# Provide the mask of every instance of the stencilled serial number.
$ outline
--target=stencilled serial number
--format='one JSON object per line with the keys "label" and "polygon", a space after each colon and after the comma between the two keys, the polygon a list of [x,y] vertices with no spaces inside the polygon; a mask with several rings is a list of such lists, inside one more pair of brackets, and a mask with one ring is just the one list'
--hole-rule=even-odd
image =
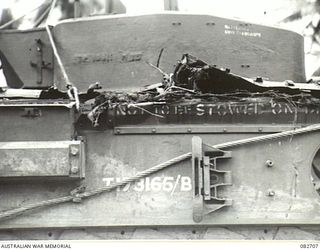
{"label": "stencilled serial number", "polygon": [[[175,177],[171,176],[159,177],[160,176],[149,178],[151,177],[147,177],[142,179],[134,183],[130,183],[122,187],[117,188],[117,191],[127,192],[131,190],[138,192],[158,192],[160,191],[169,192],[172,196],[176,191],[181,192],[187,192],[192,190],[192,182],[190,176],[184,176],[178,175]],[[103,178],[103,180],[107,186],[117,182],[121,181],[126,178],[112,177]]]}
{"label": "stencilled serial number", "polygon": [[253,32],[247,27],[235,25],[224,25],[225,30],[225,34],[228,35],[238,35],[250,37],[256,37],[261,38],[262,34],[259,32]]}

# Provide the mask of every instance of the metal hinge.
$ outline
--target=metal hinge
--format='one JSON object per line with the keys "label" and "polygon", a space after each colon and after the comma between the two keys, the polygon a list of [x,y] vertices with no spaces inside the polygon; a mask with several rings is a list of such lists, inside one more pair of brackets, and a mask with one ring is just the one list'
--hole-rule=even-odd
{"label": "metal hinge", "polygon": [[196,223],[202,221],[204,215],[211,213],[223,207],[232,205],[232,200],[225,198],[219,196],[219,189],[224,186],[232,185],[231,171],[222,171],[217,168],[217,159],[219,162],[224,159],[231,158],[231,151],[223,151],[202,143],[202,139],[199,137],[192,137],[192,159],[193,181],[193,219]]}

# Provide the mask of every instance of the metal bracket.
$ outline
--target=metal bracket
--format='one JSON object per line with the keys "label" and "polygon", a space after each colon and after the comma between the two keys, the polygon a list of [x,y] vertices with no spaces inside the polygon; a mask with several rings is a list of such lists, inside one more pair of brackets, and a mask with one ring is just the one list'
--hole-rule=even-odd
{"label": "metal bracket", "polygon": [[12,141],[0,142],[0,180],[3,181],[24,181],[32,179],[33,180],[62,180],[66,181],[75,180],[81,180],[85,178],[85,141],[81,140],[63,141]]}
{"label": "metal bracket", "polygon": [[43,82],[43,69],[51,69],[51,63],[48,63],[44,62],[43,57],[43,43],[41,39],[35,39],[36,43],[36,62],[35,62],[31,60],[29,65],[37,70],[37,84],[41,85]]}
{"label": "metal bracket", "polygon": [[232,200],[230,199],[220,197],[218,192],[220,187],[232,185],[231,171],[222,171],[217,169],[217,160],[231,158],[231,151],[223,151],[202,143],[202,139],[199,137],[192,137],[192,161],[193,183],[193,219],[196,223],[202,221],[204,215],[209,214],[223,207],[232,205]]}

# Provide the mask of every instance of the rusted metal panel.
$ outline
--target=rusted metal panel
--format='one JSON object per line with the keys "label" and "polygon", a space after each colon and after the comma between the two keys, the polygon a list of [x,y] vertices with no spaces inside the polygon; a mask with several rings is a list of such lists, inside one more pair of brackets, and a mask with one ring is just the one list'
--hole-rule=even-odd
{"label": "rusted metal panel", "polygon": [[[62,60],[71,79],[81,89],[86,89],[88,84],[99,81],[103,87],[110,89],[127,89],[141,86],[159,81],[159,72],[149,66],[146,61],[157,65],[158,60],[161,69],[169,73],[173,71],[174,62],[184,53],[189,53],[219,67],[230,68],[232,72],[245,77],[263,76],[273,80],[283,81],[288,79],[298,82],[305,82],[303,37],[294,32],[206,15],[166,14],[155,14],[157,15],[134,16],[121,16],[101,17],[64,21],[56,26],[53,31]],[[55,74],[56,82],[64,83],[57,68]],[[94,38],[99,34],[98,40]]]}
{"label": "rusted metal panel", "polygon": [[46,180],[50,179],[57,180],[65,178],[75,178],[77,179],[84,178],[85,173],[84,150],[84,144],[80,141],[47,141],[43,142],[35,141],[36,142],[28,141],[26,142],[0,142],[0,156],[1,160],[0,165],[0,179],[3,181],[8,181],[12,179],[23,181],[37,178],[41,180]]}

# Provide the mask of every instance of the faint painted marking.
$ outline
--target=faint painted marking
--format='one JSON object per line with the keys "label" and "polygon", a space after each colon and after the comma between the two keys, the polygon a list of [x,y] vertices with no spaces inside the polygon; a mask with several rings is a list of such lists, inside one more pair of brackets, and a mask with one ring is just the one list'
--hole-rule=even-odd
{"label": "faint painted marking", "polygon": [[[191,177],[185,176],[177,175],[177,177],[169,176],[162,177],[158,176],[152,178],[148,177],[141,179],[133,184],[132,182],[128,184],[123,187],[118,187],[116,191],[127,192],[131,190],[138,192],[160,192],[158,191],[170,192],[171,197],[176,191],[183,192],[187,192],[192,190],[192,186]],[[108,186],[116,182],[119,182],[126,178],[114,177],[106,177],[101,180]]]}
{"label": "faint painted marking", "polygon": [[176,179],[175,184],[170,194],[172,196],[174,193],[180,180],[181,176],[182,175],[178,175]]}
{"label": "faint painted marking", "polygon": [[239,35],[249,37],[256,37],[260,38],[262,36],[260,32],[253,32],[247,27],[240,26],[236,25],[224,25],[225,31],[223,32],[227,35]]}

